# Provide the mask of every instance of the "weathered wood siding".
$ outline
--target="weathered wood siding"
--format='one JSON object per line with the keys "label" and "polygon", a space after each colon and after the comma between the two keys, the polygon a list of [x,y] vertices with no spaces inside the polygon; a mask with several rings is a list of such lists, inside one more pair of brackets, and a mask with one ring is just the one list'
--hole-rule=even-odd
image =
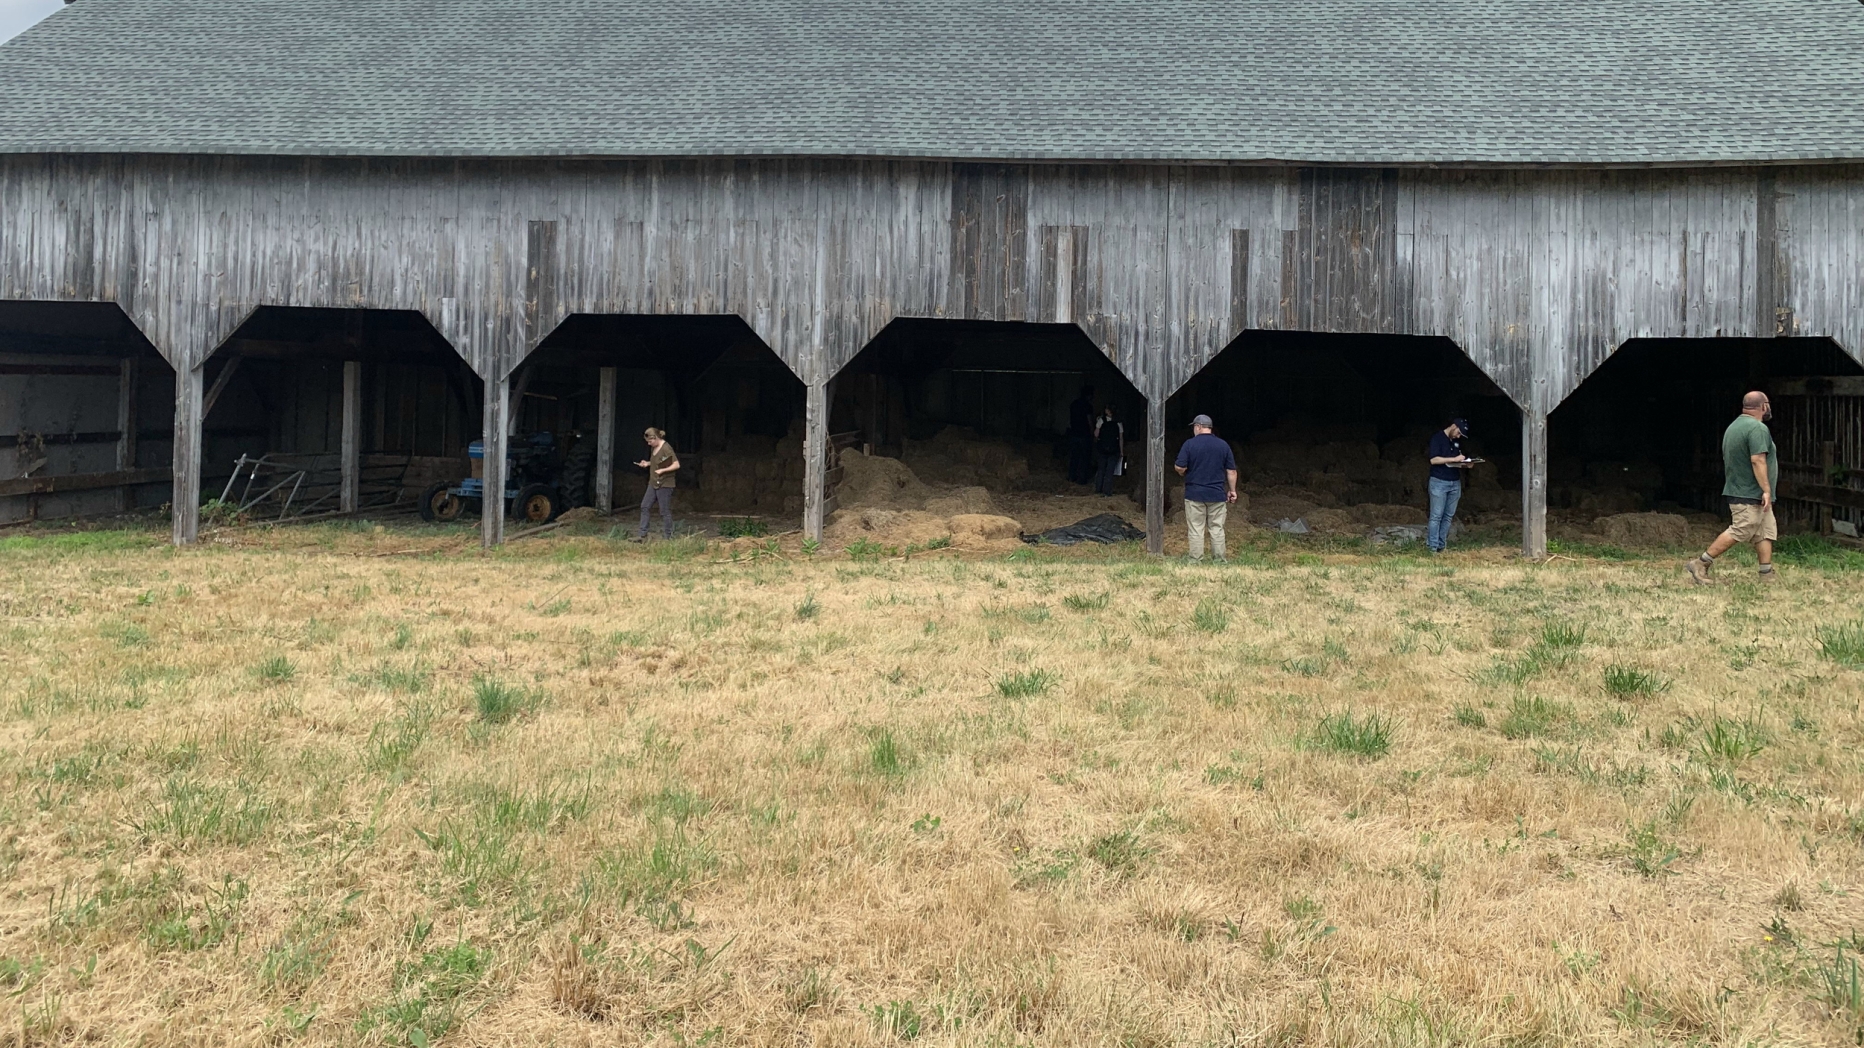
{"label": "weathered wood siding", "polygon": [[1148,395],[1174,391],[1244,328],[1447,335],[1521,404],[1556,404],[1623,340],[1646,336],[1826,334],[1857,354],[1864,341],[1864,169],[1843,167],[1682,171],[1450,171],[826,162],[510,162],[14,156],[0,158],[0,298],[117,301],[175,365],[197,365],[258,305],[403,308],[423,311],[483,376],[506,373],[569,312],[738,313],[807,381],[824,382],[894,316],[1077,322]]}

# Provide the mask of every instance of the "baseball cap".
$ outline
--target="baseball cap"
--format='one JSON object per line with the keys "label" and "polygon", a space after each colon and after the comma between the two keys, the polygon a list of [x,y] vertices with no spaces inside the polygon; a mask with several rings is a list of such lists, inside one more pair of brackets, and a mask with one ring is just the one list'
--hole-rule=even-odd
{"label": "baseball cap", "polygon": [[1470,426],[1467,420],[1459,417],[1451,420],[1451,423],[1466,437],[1471,434]]}
{"label": "baseball cap", "polygon": [[1210,416],[1203,414],[1198,414],[1193,419],[1191,423],[1192,427],[1201,427],[1214,428],[1214,424]]}

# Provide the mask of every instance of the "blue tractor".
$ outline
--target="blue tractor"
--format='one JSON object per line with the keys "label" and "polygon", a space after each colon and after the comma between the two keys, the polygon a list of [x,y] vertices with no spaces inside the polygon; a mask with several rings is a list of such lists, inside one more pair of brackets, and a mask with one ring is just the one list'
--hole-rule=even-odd
{"label": "blue tractor", "polygon": [[[557,466],[555,439],[549,431],[540,431],[525,438],[513,439],[508,445],[503,505],[510,516],[532,524],[543,524],[557,517],[566,506]],[[484,470],[476,466],[485,458],[483,441],[472,441],[467,453],[476,463],[473,476],[454,481],[440,481],[429,487],[422,496],[419,507],[422,519],[431,522],[450,522],[458,519],[466,512],[483,512],[485,497]]]}

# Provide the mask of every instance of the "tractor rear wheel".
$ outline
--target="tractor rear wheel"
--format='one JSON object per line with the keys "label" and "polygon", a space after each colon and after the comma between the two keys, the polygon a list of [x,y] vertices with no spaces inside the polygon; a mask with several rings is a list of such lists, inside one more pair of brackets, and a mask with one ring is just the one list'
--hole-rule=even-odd
{"label": "tractor rear wheel", "polygon": [[554,519],[560,511],[559,498],[551,487],[544,485],[530,485],[520,490],[513,502],[512,515],[519,520],[540,525]]}
{"label": "tractor rear wheel", "polygon": [[565,508],[574,508],[592,504],[591,480],[594,472],[595,456],[595,444],[592,438],[585,437],[577,442],[566,455],[561,473],[561,489]]}
{"label": "tractor rear wheel", "polygon": [[450,492],[451,482],[442,481],[430,486],[421,497],[419,508],[422,519],[428,522],[451,522],[457,520],[463,513],[466,500]]}

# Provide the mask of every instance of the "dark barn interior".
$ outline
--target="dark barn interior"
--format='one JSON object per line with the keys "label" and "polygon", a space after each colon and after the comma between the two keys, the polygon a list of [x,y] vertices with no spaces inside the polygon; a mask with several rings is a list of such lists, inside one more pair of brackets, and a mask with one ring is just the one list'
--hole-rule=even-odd
{"label": "dark barn interior", "polygon": [[512,375],[514,415],[519,436],[550,431],[563,456],[567,507],[595,505],[602,369],[615,368],[613,440],[613,505],[630,511],[645,488],[645,471],[633,464],[647,455],[642,432],[650,426],[663,430],[680,457],[676,512],[794,519],[802,512],[804,385],[739,317],[733,315],[576,315],[566,319]]}
{"label": "dark barn interior", "polygon": [[115,303],[0,302],[0,523],[47,518],[112,514],[159,507],[169,500],[174,384],[172,369]]}
{"label": "dark barn interior", "polygon": [[[1069,480],[1071,406],[1088,386],[1096,409],[1111,407],[1124,429],[1127,462],[1142,461],[1146,401],[1115,365],[1074,325],[904,319],[893,321],[842,370],[834,383],[830,430],[853,435],[876,455],[899,459],[924,482],[950,486],[986,488],[993,493],[1085,494],[1091,488]],[[1135,467],[1116,479],[1115,491],[1129,493],[1141,472]]]}
{"label": "dark barn interior", "polygon": [[[1820,528],[1821,504],[1793,496],[1844,482],[1834,464],[1856,459],[1860,397],[1821,390],[1819,380],[1855,380],[1864,370],[1829,339],[1772,339],[1640,339],[1622,345],[1550,417],[1549,507],[1554,520],[1579,529],[1610,515],[1654,512],[1686,516],[1694,531],[1715,531],[1725,522],[1721,437],[1749,389],[1769,393],[1775,414],[1770,426],[1779,449],[1783,501],[1778,511],[1783,531]],[[1824,522],[1854,523],[1860,514],[1853,508],[1827,507]],[[1821,460],[1831,455],[1831,470]]]}
{"label": "dark barn interior", "polygon": [[339,511],[346,385],[351,382],[358,463],[357,510],[412,509],[420,492],[433,482],[462,475],[467,469],[466,446],[480,434],[482,390],[480,380],[423,316],[416,312],[265,307],[256,311],[204,365],[203,497],[225,499],[225,510],[257,518],[327,514]]}
{"label": "dark barn interior", "polygon": [[1352,536],[1381,525],[1422,524],[1428,506],[1426,449],[1431,434],[1459,415],[1469,421],[1473,432],[1464,449],[1488,461],[1468,472],[1459,520],[1494,518],[1497,524],[1514,525],[1519,520],[1520,414],[1510,399],[1447,338],[1251,331],[1241,336],[1187,383],[1167,404],[1167,459],[1191,436],[1190,421],[1197,414],[1211,415],[1217,434],[1233,443],[1248,519],[1266,525],[1298,520],[1314,531]]}

